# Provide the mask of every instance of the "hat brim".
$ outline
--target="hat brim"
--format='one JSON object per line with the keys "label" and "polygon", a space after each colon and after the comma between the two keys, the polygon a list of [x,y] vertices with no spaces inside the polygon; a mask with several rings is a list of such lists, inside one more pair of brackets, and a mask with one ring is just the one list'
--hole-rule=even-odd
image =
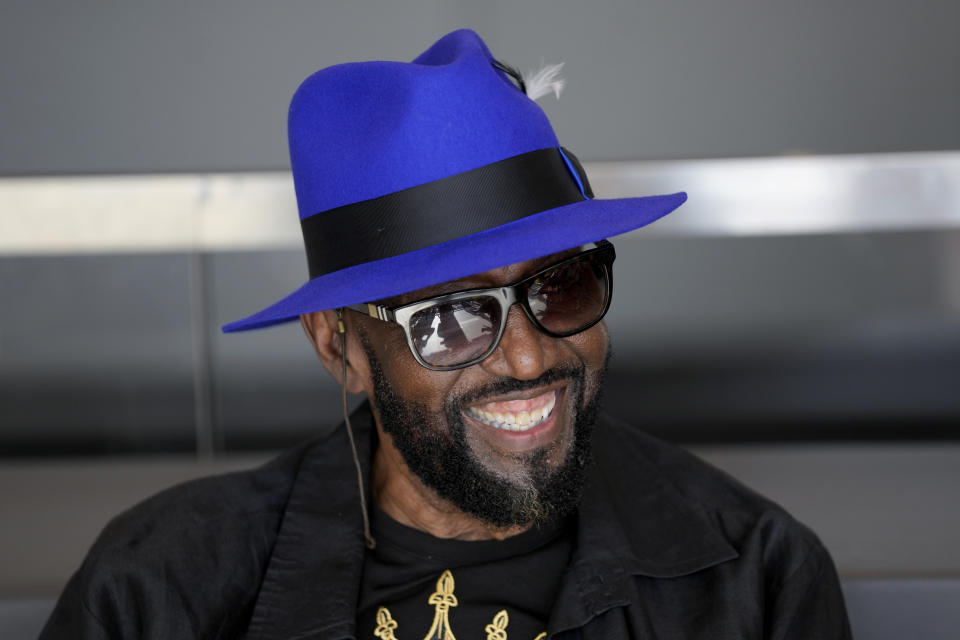
{"label": "hat brim", "polygon": [[226,333],[263,328],[297,319],[302,314],[378,300],[515,263],[533,259],[641,228],[668,214],[686,201],[686,192],[675,194],[606,200],[590,199],[548,210],[474,234],[393,257],[357,265],[314,278],[278,302],[246,318],[224,325],[222,330]]}

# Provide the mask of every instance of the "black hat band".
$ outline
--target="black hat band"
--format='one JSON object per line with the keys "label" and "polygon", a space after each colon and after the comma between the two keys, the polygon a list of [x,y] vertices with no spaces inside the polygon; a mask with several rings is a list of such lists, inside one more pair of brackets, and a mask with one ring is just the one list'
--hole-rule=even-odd
{"label": "black hat band", "polygon": [[[544,211],[593,197],[584,171],[574,155],[566,149],[549,148],[526,153],[435,181],[372,199],[346,205],[312,215],[301,220],[310,277],[313,278],[348,267],[411,252],[486,230]],[[576,168],[568,169],[567,160]]]}

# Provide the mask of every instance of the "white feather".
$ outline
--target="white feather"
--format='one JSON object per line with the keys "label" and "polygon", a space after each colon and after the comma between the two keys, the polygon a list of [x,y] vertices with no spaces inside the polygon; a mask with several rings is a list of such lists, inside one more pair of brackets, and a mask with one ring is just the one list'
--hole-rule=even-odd
{"label": "white feather", "polygon": [[564,63],[545,65],[536,72],[525,75],[524,79],[526,86],[526,93],[530,99],[536,100],[550,93],[554,93],[556,98],[558,98],[566,83],[565,79],[558,76],[562,70]]}

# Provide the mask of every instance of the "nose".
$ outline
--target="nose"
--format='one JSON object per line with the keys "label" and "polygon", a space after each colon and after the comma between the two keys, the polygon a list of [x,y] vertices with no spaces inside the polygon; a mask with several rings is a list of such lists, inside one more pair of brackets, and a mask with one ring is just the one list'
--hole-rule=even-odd
{"label": "nose", "polygon": [[489,373],[498,376],[507,376],[519,379],[535,379],[557,362],[557,344],[558,340],[540,332],[527,317],[519,305],[515,304],[509,310],[503,335],[499,344],[493,353],[479,364]]}

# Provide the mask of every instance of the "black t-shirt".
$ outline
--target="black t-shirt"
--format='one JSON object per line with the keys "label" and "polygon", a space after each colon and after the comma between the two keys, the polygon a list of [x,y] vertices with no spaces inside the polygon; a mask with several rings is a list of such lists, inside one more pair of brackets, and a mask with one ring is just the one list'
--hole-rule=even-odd
{"label": "black t-shirt", "polygon": [[371,523],[377,544],[375,550],[366,553],[358,614],[357,638],[403,638],[442,637],[446,625],[459,640],[487,639],[533,640],[545,631],[561,577],[566,569],[574,543],[574,528],[569,520],[543,528],[536,527],[502,541],[463,541],[438,538],[396,522],[380,510],[374,508]]}

